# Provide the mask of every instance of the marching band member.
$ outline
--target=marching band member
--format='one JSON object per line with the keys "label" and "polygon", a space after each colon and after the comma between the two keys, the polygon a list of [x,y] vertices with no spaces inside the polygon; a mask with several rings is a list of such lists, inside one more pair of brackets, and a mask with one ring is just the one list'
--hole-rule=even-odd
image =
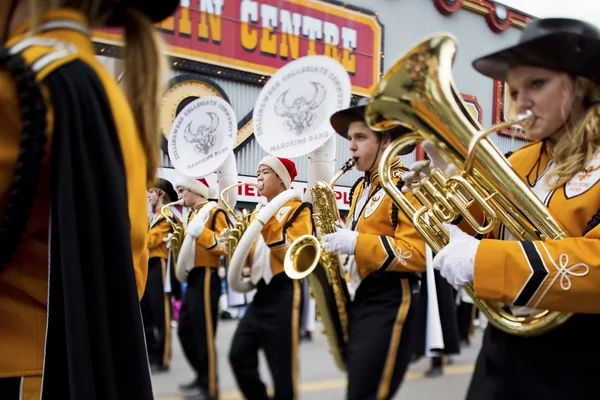
{"label": "marching band member", "polygon": [[[455,225],[448,225],[451,241],[435,258],[434,265],[456,288],[474,280],[475,296],[481,299],[535,309],[546,309],[578,313],[559,326],[541,336],[529,337],[513,336],[488,325],[468,395],[468,399],[562,399],[566,398],[591,399],[598,397],[596,370],[588,366],[596,364],[600,348],[596,333],[600,327],[600,292],[598,288],[600,277],[600,232],[598,211],[600,202],[600,74],[598,67],[600,60],[600,31],[590,24],[577,20],[553,18],[531,21],[524,30],[518,44],[475,60],[473,65],[480,73],[497,80],[506,80],[510,86],[517,114],[531,109],[536,121],[524,131],[531,143],[514,152],[509,159],[512,166],[572,237],[560,240],[528,241],[515,241],[510,234],[496,230],[493,236],[480,241],[464,233]],[[438,153],[432,150],[432,159],[438,159],[437,167],[445,168]]]}
{"label": "marching band member", "polygon": [[[169,221],[161,214],[161,208],[176,199],[177,195],[171,183],[164,179],[159,178],[148,190],[148,201],[155,211],[154,217],[151,223],[148,234],[148,249],[149,253],[148,272],[145,290],[140,303],[141,308],[149,360],[152,369],[162,371],[169,369],[170,355],[170,331],[171,309],[169,297],[165,291],[167,275],[167,264],[169,251],[166,239],[172,231]],[[176,219],[170,209],[164,210],[171,218]]]}
{"label": "marching band member", "polygon": [[[413,226],[393,204],[379,184],[378,164],[383,152],[393,138],[406,132],[402,127],[381,134],[371,130],[363,123],[367,99],[362,99],[359,105],[335,113],[331,118],[331,123],[337,133],[348,140],[351,155],[357,158],[356,168],[366,174],[354,184],[351,197],[351,206],[348,216],[348,228],[323,236],[323,244],[326,250],[339,254],[353,255],[355,260],[350,269],[351,283],[356,290],[351,309],[348,343],[348,399],[390,399],[399,387],[410,359],[412,326],[417,302],[413,295],[418,291],[418,273],[425,270],[425,244]],[[392,166],[392,173],[395,181],[399,181],[405,168],[398,158]]]}
{"label": "marching band member", "polygon": [[[180,2],[173,0],[152,3],[127,0],[119,2],[99,0],[91,7],[89,1],[11,0],[0,3],[1,72],[0,185],[0,399],[86,399],[153,398],[138,297],[144,292],[147,267],[147,242],[146,187],[154,178],[159,158],[157,121],[163,61],[152,24],[169,16]],[[125,78],[126,94],[95,57],[90,29],[101,24],[124,27],[126,41],[125,64],[129,73]]]}
{"label": "marching band member", "polygon": [[[264,351],[274,381],[275,391],[275,399],[292,399],[297,397],[298,365],[298,344],[299,336],[301,287],[299,281],[290,279],[284,272],[283,262],[289,243],[301,235],[313,233],[310,208],[299,200],[289,200],[268,220],[257,239],[250,258],[251,262],[250,280],[257,290],[235,333],[229,355],[229,360],[240,390],[247,399],[269,399],[265,386],[258,373],[258,352],[261,347]],[[268,202],[289,188],[297,174],[295,164],[289,159],[267,156],[258,163],[257,174],[260,195],[266,197]]]}
{"label": "marching band member", "polygon": [[[220,266],[220,256],[225,254],[224,248],[218,242],[219,235],[228,225],[225,212],[207,199],[215,196],[205,179],[194,179],[189,177],[179,176],[175,184],[179,199],[183,201],[183,205],[192,209],[188,217],[186,236],[191,236],[195,243],[195,253],[192,267],[187,274],[187,287],[182,303],[178,324],[178,335],[186,357],[196,373],[195,379],[191,383],[179,385],[182,391],[194,390],[211,399],[218,398],[216,355],[214,339],[216,333],[219,301],[221,286],[218,270]],[[178,262],[185,258],[181,253]]]}

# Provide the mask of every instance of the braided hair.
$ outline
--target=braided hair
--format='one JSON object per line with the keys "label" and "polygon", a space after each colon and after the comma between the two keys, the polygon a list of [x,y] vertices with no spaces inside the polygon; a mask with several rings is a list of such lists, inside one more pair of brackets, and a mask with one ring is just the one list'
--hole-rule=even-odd
{"label": "braided hair", "polygon": [[26,63],[20,54],[11,54],[8,48],[0,46],[0,65],[9,72],[15,83],[18,103],[21,114],[22,126],[20,148],[16,164],[13,181],[2,221],[0,223],[0,269],[11,261],[22,238],[37,192],[47,139],[46,128],[47,124],[46,117],[47,107],[34,71]]}

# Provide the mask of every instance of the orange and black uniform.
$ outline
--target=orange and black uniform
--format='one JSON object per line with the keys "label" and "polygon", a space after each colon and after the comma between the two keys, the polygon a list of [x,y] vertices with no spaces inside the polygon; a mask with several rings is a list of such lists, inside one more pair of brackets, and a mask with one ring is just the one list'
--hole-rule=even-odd
{"label": "orange and black uniform", "polygon": [[[217,398],[218,394],[217,379],[216,350],[214,341],[217,325],[218,302],[221,291],[221,283],[218,273],[221,256],[225,255],[224,248],[217,243],[218,236],[228,225],[225,212],[218,208],[212,208],[203,231],[196,240],[195,255],[195,266],[188,274],[186,291],[183,298],[178,324],[178,335],[186,357],[192,366],[196,374],[196,383],[212,398]],[[202,203],[195,208],[188,218],[188,225],[197,214],[207,203]]]}
{"label": "orange and black uniform", "polygon": [[[275,388],[275,399],[297,399],[298,361],[298,349],[301,297],[300,281],[290,279],[284,272],[283,261],[290,243],[300,236],[313,233],[311,213],[308,204],[297,200],[289,200],[267,222],[261,232],[264,241],[269,250],[268,264],[262,268],[270,268],[273,277],[267,282],[263,277],[258,281],[256,294],[236,330],[230,351],[229,358],[238,386],[246,399],[269,399],[264,383],[261,381],[258,370],[258,350],[263,349],[272,375]],[[250,257],[255,256],[254,250]]]}
{"label": "orange and black uniform", "polygon": [[[159,210],[151,222],[148,234],[148,248],[149,254],[148,275],[144,294],[140,302],[144,326],[148,356],[151,366],[163,370],[168,370],[170,362],[170,331],[171,309],[169,295],[164,291],[167,277],[167,265],[169,254],[167,244],[164,240],[172,231],[171,225]],[[164,211],[172,219],[176,218],[169,208]]]}
{"label": "orange and black uniform", "polygon": [[491,326],[487,328],[468,396],[469,399],[518,399],[533,398],[556,399],[598,399],[596,370],[589,365],[596,365],[600,349],[596,334],[600,328],[600,231],[598,211],[600,207],[600,154],[596,155],[584,171],[577,173],[566,185],[550,192],[545,178],[553,165],[551,157],[552,145],[547,140],[530,144],[515,152],[509,159],[512,166],[544,203],[550,212],[569,234],[570,238],[554,241],[505,241],[512,239],[502,226],[490,238],[481,240],[475,260],[474,287],[477,298],[537,309],[546,309],[577,313],[562,325],[543,335],[527,338],[507,334]]}
{"label": "orange and black uniform", "polygon": [[[381,187],[379,173],[375,171],[361,179],[354,185],[348,219],[348,228],[358,232],[355,253],[355,266],[351,267],[351,277],[358,272],[361,279],[351,306],[348,345],[348,399],[390,399],[401,384],[411,353],[411,340],[417,300],[419,273],[425,270],[425,244],[421,237],[403,213],[394,207],[390,198]],[[397,158],[392,165],[391,173],[395,183],[401,182],[401,176],[406,170]]]}
{"label": "orange and black uniform", "polygon": [[[16,217],[27,222],[20,243],[11,259],[0,272],[0,398],[39,398],[43,374],[43,398],[152,398],[138,297],[143,293],[147,272],[146,159],[129,105],[117,83],[96,59],[87,21],[75,10],[56,10],[42,15],[40,30],[36,37],[25,40],[26,25],[18,29],[6,44],[23,57],[28,65],[37,67],[36,78],[48,105],[46,119],[48,140],[33,205],[30,211]],[[15,211],[7,206],[16,171],[21,129],[26,129],[18,108],[18,93],[9,74],[3,68],[0,72],[0,218]],[[60,43],[69,43],[73,47],[62,47]]]}

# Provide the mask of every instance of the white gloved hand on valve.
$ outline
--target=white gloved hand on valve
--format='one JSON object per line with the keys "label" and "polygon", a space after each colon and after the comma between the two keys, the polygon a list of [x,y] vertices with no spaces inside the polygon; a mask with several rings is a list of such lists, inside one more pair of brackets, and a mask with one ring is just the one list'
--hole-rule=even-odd
{"label": "white gloved hand on valve", "polygon": [[168,250],[169,249],[172,247],[171,241],[173,237],[173,233],[169,233],[163,240],[163,242],[166,242],[166,246]]}
{"label": "white gloved hand on valve", "polygon": [[337,254],[353,255],[355,251],[358,234],[358,232],[347,229],[338,229],[336,232],[329,234],[324,235],[322,238],[323,246],[326,251]]}
{"label": "white gloved hand on valve", "polygon": [[208,216],[202,213],[198,213],[189,224],[186,229],[186,234],[191,236],[196,239],[202,232],[204,228]]}
{"label": "white gloved hand on valve", "polygon": [[450,241],[440,252],[436,254],[433,260],[433,267],[439,270],[442,277],[444,277],[454,288],[459,289],[468,283],[474,281],[474,264],[477,251],[480,241],[464,232],[458,227],[451,224],[445,223],[443,224],[450,234]]}
{"label": "white gloved hand on valve", "polygon": [[452,176],[457,174],[457,169],[455,165],[449,163],[444,159],[439,151],[433,144],[431,141],[425,140],[427,141],[422,142],[422,149],[426,152],[428,156],[431,161],[430,168],[439,168],[448,177]]}

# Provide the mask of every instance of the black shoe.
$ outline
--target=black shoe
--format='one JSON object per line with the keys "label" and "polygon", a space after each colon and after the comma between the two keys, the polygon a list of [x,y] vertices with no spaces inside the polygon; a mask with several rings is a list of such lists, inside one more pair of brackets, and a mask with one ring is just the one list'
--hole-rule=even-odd
{"label": "black shoe", "polygon": [[184,384],[180,384],[178,387],[180,391],[184,392],[193,391],[197,391],[200,389],[200,385],[197,379],[194,379],[194,380],[188,383]]}
{"label": "black shoe", "polygon": [[169,366],[167,366],[160,364],[154,364],[154,363],[150,365],[151,371],[151,373],[155,373],[168,372],[169,370]]}
{"label": "black shoe", "polygon": [[312,332],[308,331],[306,332],[304,332],[300,337],[300,341],[305,341],[312,342]]}
{"label": "black shoe", "polygon": [[437,367],[431,367],[424,375],[425,377],[430,378],[438,377],[443,375],[443,372],[442,367],[441,367],[435,366]]}
{"label": "black shoe", "polygon": [[202,388],[199,388],[199,393],[191,395],[184,396],[184,400],[215,400],[218,398],[209,396],[207,392]]}

